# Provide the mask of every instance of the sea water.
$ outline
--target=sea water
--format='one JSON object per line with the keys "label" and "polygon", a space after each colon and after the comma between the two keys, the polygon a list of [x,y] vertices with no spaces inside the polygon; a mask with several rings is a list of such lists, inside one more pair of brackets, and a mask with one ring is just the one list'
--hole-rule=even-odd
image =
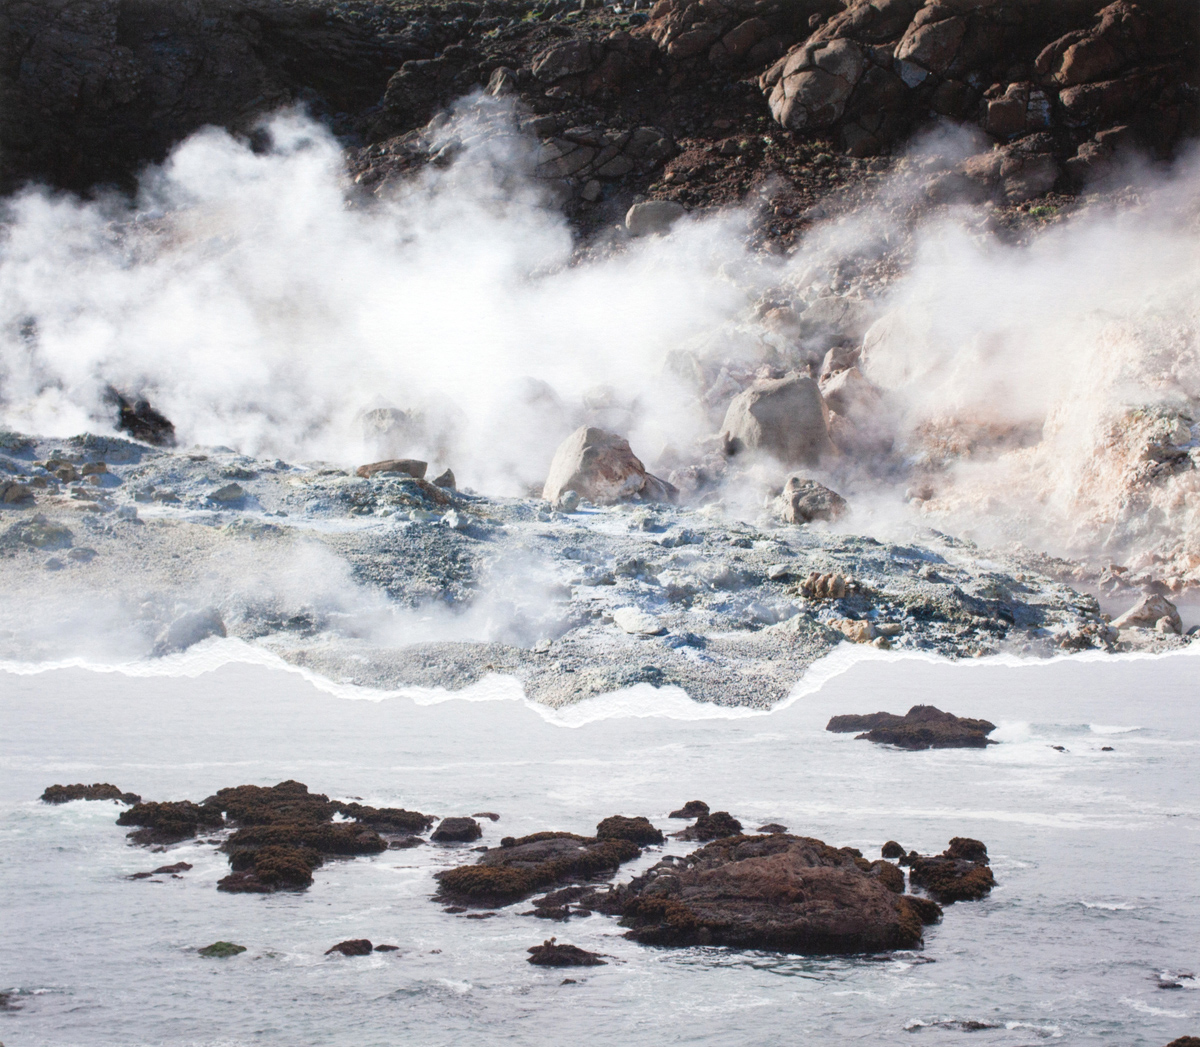
{"label": "sea water", "polygon": [[[0,1020],[5,1045],[222,1045],[701,1044],[1103,1044],[1155,1047],[1200,1028],[1200,996],[1189,974],[1200,968],[1200,705],[1194,655],[1071,660],[1038,665],[945,663],[885,656],[846,663],[775,712],[707,717],[684,697],[645,688],[555,714],[529,706],[511,681],[489,681],[461,697],[428,694],[366,702],[282,668],[231,661],[178,674],[10,667],[0,677],[0,990],[14,993]],[[560,924],[522,915],[524,902],[483,921],[445,913],[432,899],[436,870],[476,858],[469,846],[424,846],[324,864],[305,893],[238,897],[214,889],[229,864],[213,846],[194,840],[157,854],[127,843],[113,803],[41,804],[37,796],[51,783],[110,781],[147,799],[201,799],[223,786],[295,778],[331,796],[449,816],[492,810],[482,844],[549,828],[587,833],[607,814],[645,815],[670,832],[669,811],[694,798],[731,812],[750,829],[770,820],[875,858],[884,840],[936,854],[957,834],[986,842],[999,886],[984,901],[950,905],[919,951],[855,958],[812,958],[714,948],[660,949],[627,942],[615,920],[598,914]],[[903,752],[823,730],[831,714],[905,710],[918,701],[995,722],[997,744],[986,749]],[[526,963],[527,948],[551,936],[607,956],[607,966],[549,971]],[[332,944],[359,936],[400,948],[355,959],[325,953]],[[694,845],[672,840],[622,869],[622,878]],[[195,950],[219,939],[248,947],[232,959],[203,959]],[[178,860],[194,866],[180,877],[126,878]]]}

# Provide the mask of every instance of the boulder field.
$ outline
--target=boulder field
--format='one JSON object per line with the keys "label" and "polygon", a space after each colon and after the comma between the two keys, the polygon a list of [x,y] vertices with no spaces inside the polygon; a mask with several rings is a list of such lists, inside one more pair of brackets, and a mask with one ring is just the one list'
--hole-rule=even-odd
{"label": "boulder field", "polygon": [[1016,204],[1052,191],[1068,191],[1100,175],[1122,150],[1139,147],[1164,156],[1198,129],[1196,77],[1200,14],[1188,0],[1064,0],[1051,4],[958,0],[660,0],[647,10],[561,0],[449,0],[445,3],[224,0],[149,6],[133,0],[13,0],[0,44],[0,189],[31,179],[78,190],[104,183],[130,184],[138,169],[205,124],[251,135],[261,115],[284,106],[302,104],[342,137],[356,184],[370,194],[436,157],[427,122],[456,98],[481,89],[519,103],[538,147],[533,174],[560,191],[580,228],[595,228],[623,217],[638,195],[678,208],[631,215],[631,232],[661,229],[683,211],[737,200],[765,179],[784,175],[792,183],[765,235],[784,236],[827,189],[869,173],[861,158],[887,154],[938,117],[976,127],[991,147],[940,176],[939,192]]}

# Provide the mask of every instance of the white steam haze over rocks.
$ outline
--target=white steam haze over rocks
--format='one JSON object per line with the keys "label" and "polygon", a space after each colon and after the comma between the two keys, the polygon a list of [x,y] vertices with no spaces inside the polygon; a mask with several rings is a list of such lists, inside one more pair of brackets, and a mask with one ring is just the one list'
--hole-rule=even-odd
{"label": "white steam haze over rocks", "polygon": [[[256,151],[218,129],[200,132],[144,177],[136,205],[29,190],[7,201],[0,275],[0,326],[4,423],[15,430],[51,435],[113,431],[107,386],[144,395],[174,423],[181,445],[225,445],[249,456],[353,464],[399,454],[454,468],[459,484],[499,497],[539,490],[556,445],[581,423],[620,432],[650,469],[664,474],[701,456],[733,395],[757,377],[821,370],[827,346],[862,354],[828,394],[834,450],[813,473],[855,498],[848,529],[878,533],[920,519],[992,542],[1018,541],[1052,553],[1148,568],[1188,583],[1200,578],[1196,492],[1191,425],[1200,416],[1197,359],[1197,167],[1194,153],[1164,171],[1128,168],[1135,207],[1090,210],[1015,244],[989,234],[986,207],[938,207],[917,230],[900,226],[888,205],[927,192],[931,178],[974,150],[968,134],[947,129],[926,136],[869,207],[815,227],[783,258],[745,248],[746,210],[682,220],[670,232],[577,257],[569,228],[543,186],[528,176],[537,142],[518,133],[505,103],[477,96],[442,127],[449,166],[430,165],[380,203],[364,204],[348,191],[338,144],[318,125],[293,112],[270,121],[270,149]],[[755,507],[787,477],[786,466],[760,462],[729,476],[731,501]],[[364,437],[364,412],[397,407],[407,415],[399,436]],[[854,275],[901,254],[906,265],[888,281],[859,281]]]}

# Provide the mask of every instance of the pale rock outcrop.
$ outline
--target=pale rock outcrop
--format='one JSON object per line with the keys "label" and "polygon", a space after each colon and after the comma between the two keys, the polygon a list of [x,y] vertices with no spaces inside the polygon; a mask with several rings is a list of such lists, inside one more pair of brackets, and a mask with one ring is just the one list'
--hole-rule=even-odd
{"label": "pale rock outcrop", "polygon": [[787,523],[801,524],[816,521],[832,521],[844,515],[848,507],[846,500],[840,495],[814,480],[794,476],[789,478],[780,498],[783,520]]}
{"label": "pale rock outcrop", "polygon": [[827,430],[828,410],[816,382],[809,378],[793,375],[780,379],[759,380],[734,398],[729,405],[720,431],[726,446],[735,451],[761,451],[772,455],[786,464],[814,464],[833,449]]}
{"label": "pale rock outcrop", "polygon": [[1153,628],[1160,632],[1171,632],[1177,634],[1182,633],[1182,622],[1176,606],[1164,597],[1155,593],[1145,596],[1132,608],[1112,621],[1111,626],[1118,630],[1130,627]]}
{"label": "pale rock outcrop", "polygon": [[582,498],[598,504],[611,504],[628,500],[668,501],[676,498],[677,492],[670,484],[647,473],[643,464],[633,453],[627,440],[616,434],[591,426],[584,426],[572,433],[556,450],[542,494],[547,501],[557,505],[565,492],[574,491]]}

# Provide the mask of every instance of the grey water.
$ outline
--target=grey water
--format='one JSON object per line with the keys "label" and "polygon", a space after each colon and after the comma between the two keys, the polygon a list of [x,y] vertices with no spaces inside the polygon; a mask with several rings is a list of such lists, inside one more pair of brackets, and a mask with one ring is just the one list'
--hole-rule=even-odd
{"label": "grey water", "polygon": [[[236,663],[188,677],[137,676],[79,668],[0,673],[0,987],[13,995],[0,1015],[0,1039],[7,1047],[89,1045],[696,1044],[1101,1044],[1160,1047],[1176,1036],[1200,1032],[1200,998],[1190,974],[1200,966],[1200,710],[1194,657],[1064,660],[1035,666],[883,659],[859,662],[783,710],[731,719],[690,719],[628,704],[626,714],[563,727],[519,701],[356,701],[321,690],[294,672]],[[221,786],[291,779],[333,796],[445,815],[498,811],[482,842],[549,828],[588,832],[608,814],[646,815],[669,832],[668,811],[692,798],[729,810],[751,829],[768,820],[874,856],[888,838],[926,853],[940,851],[954,834],[985,840],[999,885],[983,902],[950,905],[919,951],[861,958],[807,958],[713,948],[656,949],[626,941],[614,920],[597,915],[560,924],[521,915],[523,903],[482,921],[449,914],[431,900],[436,869],[473,859],[470,848],[426,846],[324,865],[306,893],[231,897],[214,889],[228,864],[213,846],[191,841],[157,854],[127,844],[112,803],[41,804],[36,798],[49,783],[108,781],[152,799],[201,799]],[[979,750],[901,752],[823,731],[833,713],[905,710],[917,701],[996,722],[998,745]],[[608,966],[558,971],[529,966],[526,949],[551,936],[607,955]],[[400,951],[357,958],[324,955],[329,946],[354,936],[397,945]],[[179,879],[128,880],[129,874],[180,860],[195,866]],[[220,938],[244,944],[247,952],[227,960],[204,959],[194,950]],[[651,848],[622,878],[658,860],[663,850]],[[692,845],[670,840],[664,850],[684,854]]]}

